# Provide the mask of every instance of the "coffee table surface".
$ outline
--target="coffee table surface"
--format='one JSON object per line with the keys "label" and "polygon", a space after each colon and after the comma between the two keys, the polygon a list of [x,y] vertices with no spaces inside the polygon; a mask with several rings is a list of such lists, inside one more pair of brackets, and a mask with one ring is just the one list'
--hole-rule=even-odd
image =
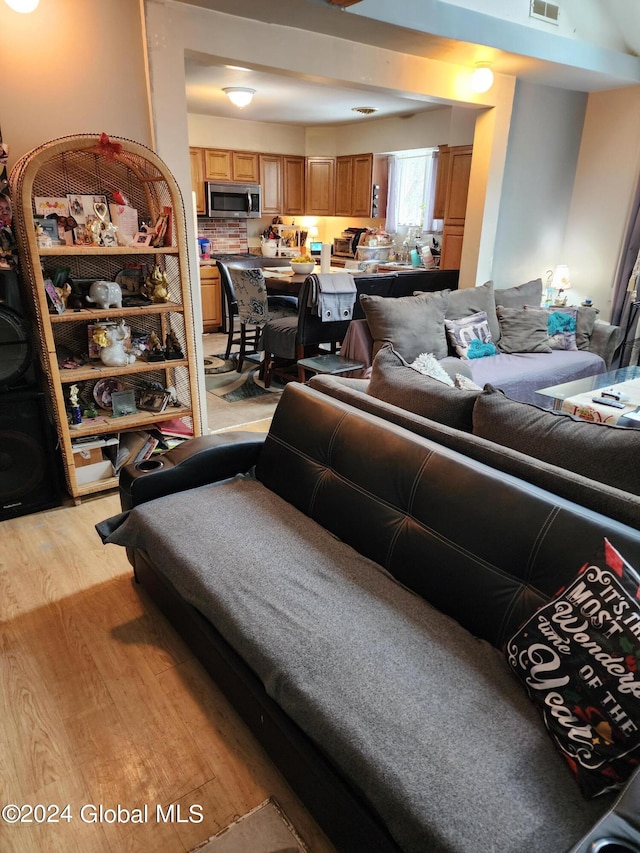
{"label": "coffee table surface", "polygon": [[640,378],[640,366],[631,366],[588,377],[540,389],[536,393],[550,397],[560,406],[554,404],[554,408],[560,408],[561,403],[568,398],[580,394],[605,388],[616,384],[634,379]]}

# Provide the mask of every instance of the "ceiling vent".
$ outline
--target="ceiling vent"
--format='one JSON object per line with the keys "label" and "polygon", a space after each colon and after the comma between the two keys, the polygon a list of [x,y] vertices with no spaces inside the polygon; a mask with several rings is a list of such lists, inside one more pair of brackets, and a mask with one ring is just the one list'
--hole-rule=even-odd
{"label": "ceiling vent", "polygon": [[370,115],[378,111],[378,108],[368,107],[355,107],[351,110],[363,115]]}
{"label": "ceiling vent", "polygon": [[557,3],[545,2],[545,0],[531,0],[530,9],[530,17],[542,20],[548,23],[558,25],[559,7]]}

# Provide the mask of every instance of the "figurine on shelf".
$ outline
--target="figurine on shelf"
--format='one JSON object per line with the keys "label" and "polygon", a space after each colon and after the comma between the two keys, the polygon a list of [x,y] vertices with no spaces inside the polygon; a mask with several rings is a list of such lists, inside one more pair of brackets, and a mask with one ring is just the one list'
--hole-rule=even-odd
{"label": "figurine on shelf", "polygon": [[69,393],[69,399],[71,410],[71,424],[75,426],[82,424],[82,418],[81,409],[79,403],[79,390],[77,385],[73,384],[70,388]]}
{"label": "figurine on shelf", "polygon": [[156,333],[152,331],[147,338],[146,344],[147,346],[147,360],[152,361],[160,361],[165,360],[165,356],[161,342]]}
{"label": "figurine on shelf", "polygon": [[165,357],[168,359],[183,359],[184,357],[181,347],[177,338],[173,331],[169,331],[166,336],[165,343]]}
{"label": "figurine on shelf", "polygon": [[125,349],[125,342],[130,336],[130,331],[122,320],[115,326],[96,326],[93,333],[93,340],[100,348],[99,356],[103,364],[110,367],[130,365],[136,361],[135,355],[128,353]]}
{"label": "figurine on shelf", "polygon": [[152,289],[151,296],[152,303],[165,303],[169,301],[168,281],[166,276],[166,272],[157,265],[154,268],[151,278]]}

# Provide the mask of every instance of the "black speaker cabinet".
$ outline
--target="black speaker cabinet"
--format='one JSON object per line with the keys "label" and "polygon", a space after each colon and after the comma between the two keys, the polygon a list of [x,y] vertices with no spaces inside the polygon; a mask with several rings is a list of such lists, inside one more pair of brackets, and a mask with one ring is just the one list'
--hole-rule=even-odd
{"label": "black speaker cabinet", "polygon": [[32,335],[29,321],[23,310],[16,273],[12,271],[0,270],[0,394],[6,391],[37,387],[37,380],[32,343]]}
{"label": "black speaker cabinet", "polygon": [[61,501],[57,456],[55,452],[54,435],[47,416],[43,393],[35,389],[0,393],[0,521],[60,505]]}

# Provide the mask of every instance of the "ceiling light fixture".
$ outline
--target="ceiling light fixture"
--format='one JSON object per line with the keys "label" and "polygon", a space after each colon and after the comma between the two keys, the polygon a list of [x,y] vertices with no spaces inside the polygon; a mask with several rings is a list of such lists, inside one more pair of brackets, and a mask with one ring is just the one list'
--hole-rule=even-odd
{"label": "ceiling light fixture", "polygon": [[368,107],[355,107],[351,110],[363,115],[370,115],[378,111],[378,108]]}
{"label": "ceiling light fixture", "polygon": [[492,70],[487,63],[477,63],[471,77],[471,84],[473,91],[479,94],[485,93],[492,87],[494,80],[494,75]]}
{"label": "ceiling light fixture", "polygon": [[35,10],[39,4],[39,0],[5,0],[6,5],[15,11],[21,13],[29,13]]}
{"label": "ceiling light fixture", "polygon": [[233,104],[239,108],[243,108],[251,103],[254,94],[256,90],[244,87],[227,87],[222,89]]}

